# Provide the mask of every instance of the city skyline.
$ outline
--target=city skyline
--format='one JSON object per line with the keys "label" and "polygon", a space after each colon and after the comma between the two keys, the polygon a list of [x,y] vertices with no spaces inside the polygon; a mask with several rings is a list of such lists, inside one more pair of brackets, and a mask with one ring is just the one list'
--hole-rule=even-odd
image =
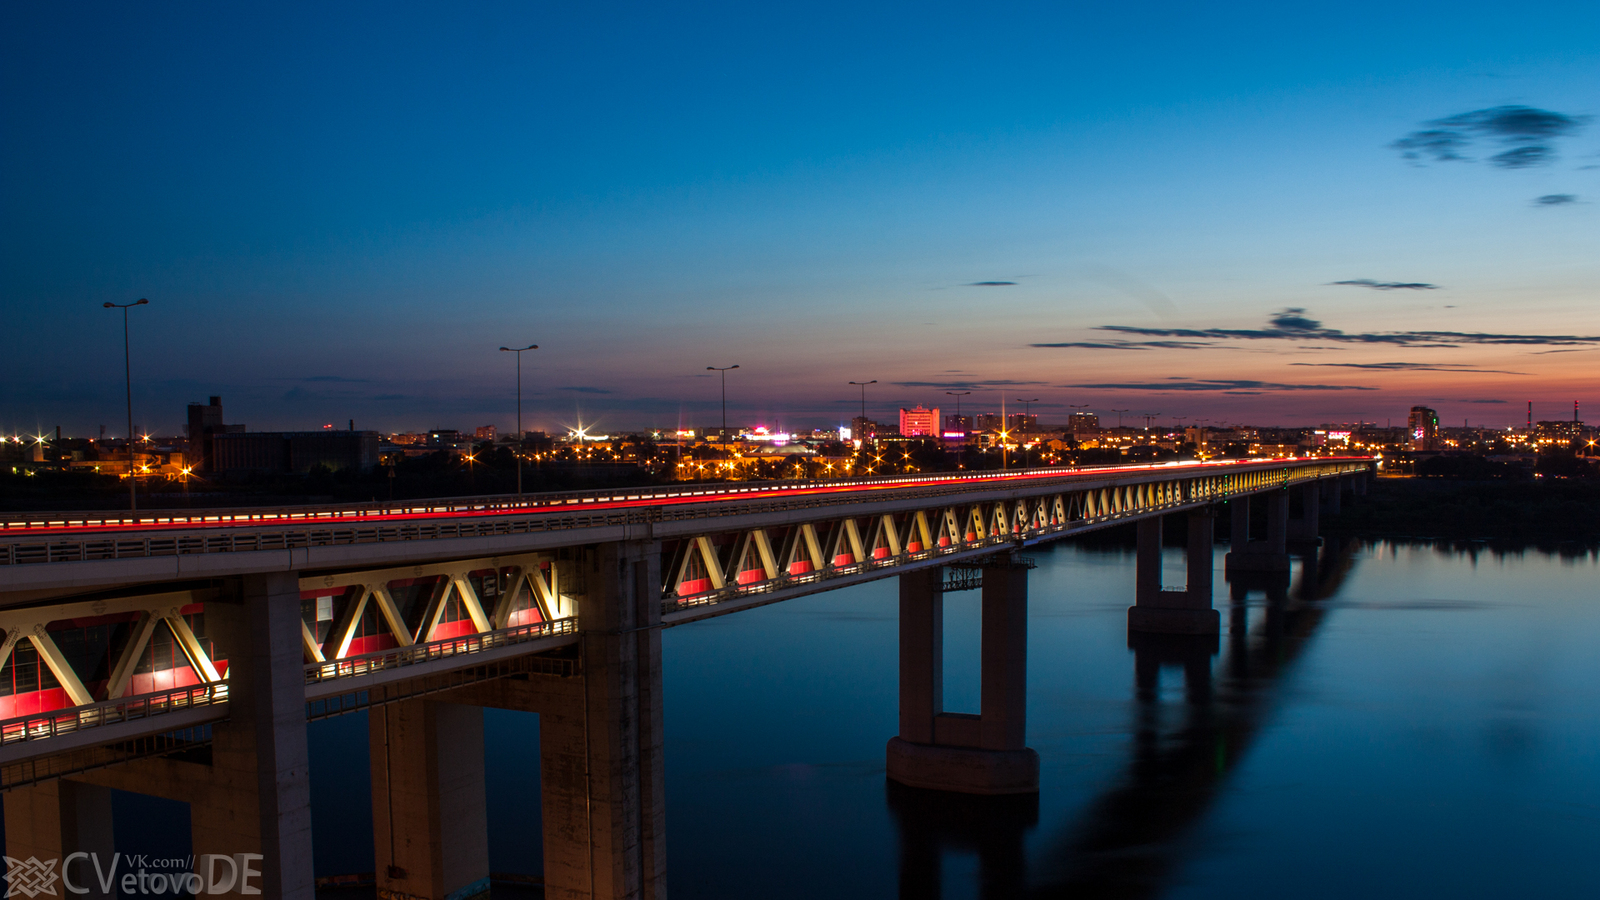
{"label": "city skyline", "polygon": [[868,415],[888,421],[899,407],[942,406],[945,390],[972,390],[969,413],[1032,396],[1042,420],[1065,419],[1075,405],[1270,425],[1403,420],[1412,405],[1431,405],[1445,422],[1503,425],[1569,416],[1572,402],[1600,403],[1600,323],[1591,312],[1600,277],[1600,126],[1595,122],[1600,16],[1592,6],[1547,4],[1509,21],[1498,6],[1380,8],[1325,21],[1272,8],[1012,11],[1006,15],[810,9],[804,21],[777,10],[632,11],[322,10],[309,30],[310,9],[8,10],[0,83],[6,116],[2,275],[8,326],[0,432],[121,435],[121,326],[100,304],[150,298],[131,318],[134,421],[157,433],[181,430],[184,404],[218,393],[251,429],[314,428],[328,422],[392,432],[515,422],[513,363],[496,349],[510,340],[541,345],[524,360],[524,421],[535,431],[592,421],[617,430],[716,425],[720,393],[706,366],[742,364],[728,381],[729,420],[825,428],[856,415],[865,378]]}

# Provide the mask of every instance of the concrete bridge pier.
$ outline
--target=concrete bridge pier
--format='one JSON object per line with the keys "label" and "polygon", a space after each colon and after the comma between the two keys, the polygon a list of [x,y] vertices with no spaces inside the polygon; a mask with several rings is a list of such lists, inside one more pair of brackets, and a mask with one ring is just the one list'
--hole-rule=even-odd
{"label": "concrete bridge pier", "polygon": [[1248,496],[1236,496],[1227,503],[1231,514],[1231,551],[1224,557],[1225,572],[1288,572],[1290,564],[1286,546],[1289,505],[1289,494],[1285,491],[1275,491],[1265,495],[1266,513],[1266,535],[1263,541],[1250,540],[1252,498]]}
{"label": "concrete bridge pier", "polygon": [[[11,791],[4,798],[7,855],[16,859],[65,860],[68,855],[77,852],[93,853],[108,866],[115,852],[112,827],[111,788],[65,779],[60,779]],[[118,892],[114,885],[109,893],[100,890],[91,864],[74,862],[70,876],[77,886],[88,888],[90,892],[81,896],[114,900]]]}
{"label": "concrete bridge pier", "polygon": [[1136,604],[1128,609],[1128,627],[1130,631],[1176,634],[1218,634],[1220,630],[1220,613],[1213,607],[1212,568],[1215,511],[1210,506],[1190,511],[1188,515],[1187,558],[1187,587],[1181,590],[1167,590],[1162,587],[1161,566],[1162,535],[1161,517],[1150,517],[1137,522]]}
{"label": "concrete bridge pier", "polygon": [[[504,678],[435,695],[436,701],[413,701],[436,708],[430,730],[422,730],[435,744],[421,744],[439,759],[439,767],[412,766],[412,796],[435,805],[417,809],[439,814],[439,825],[421,821],[397,826],[397,834],[410,830],[427,852],[396,853],[403,860],[440,860],[448,879],[391,888],[397,896],[449,900],[475,896],[475,878],[487,876],[488,859],[475,848],[484,832],[481,711],[470,707],[491,707],[539,714],[544,897],[550,900],[656,900],[666,893],[664,762],[662,736],[659,543],[614,543],[582,548],[572,559],[559,561],[562,583],[576,586],[582,640],[577,649],[581,675]],[[379,882],[383,886],[386,847],[379,803],[379,726],[373,726],[375,840]],[[453,785],[445,765],[447,742],[467,763]],[[447,720],[438,710],[470,710]],[[452,850],[450,830],[463,829]]]}
{"label": "concrete bridge pier", "polygon": [[482,894],[489,889],[489,872],[482,708],[420,699],[379,706],[369,711],[369,739],[376,876],[378,888],[399,897],[464,898]]}
{"label": "concrete bridge pier", "polygon": [[1333,478],[1321,482],[1322,488],[1322,494],[1321,501],[1329,515],[1336,515],[1340,513],[1342,504],[1342,496],[1344,487],[1343,478]]}
{"label": "concrete bridge pier", "polygon": [[1320,501],[1323,490],[1320,481],[1304,484],[1298,489],[1301,502],[1301,514],[1297,517],[1290,518],[1287,524],[1287,541],[1292,544],[1314,543],[1319,540],[1320,516]]}
{"label": "concrete bridge pier", "polygon": [[1036,793],[1039,785],[1039,758],[1035,751],[1025,746],[1027,569],[1006,558],[983,566],[981,660],[981,711],[978,715],[944,712],[942,692],[943,593],[941,568],[920,569],[900,576],[900,732],[887,745],[887,778],[910,787],[988,795]]}
{"label": "concrete bridge pier", "polygon": [[[188,803],[190,812],[192,850],[200,878],[225,881],[242,854],[256,855],[248,864],[253,874],[230,890],[205,896],[234,897],[258,895],[291,900],[313,900],[310,800],[298,580],[290,572],[246,577],[233,599],[207,602],[207,627],[220,647],[229,647],[229,719],[213,725],[209,759],[174,756],[136,760],[7,793],[5,804],[8,854],[14,857],[62,858],[77,851],[106,853],[111,848],[109,789],[113,788]],[[88,881],[75,869],[75,880],[82,886]],[[219,855],[233,860],[207,861]]]}

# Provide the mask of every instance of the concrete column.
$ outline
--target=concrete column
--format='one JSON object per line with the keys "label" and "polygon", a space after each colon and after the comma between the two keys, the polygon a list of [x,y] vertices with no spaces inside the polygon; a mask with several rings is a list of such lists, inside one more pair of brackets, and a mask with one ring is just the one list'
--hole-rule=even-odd
{"label": "concrete column", "polygon": [[887,748],[887,775],[890,780],[912,787],[972,794],[1020,794],[1038,792],[1038,753],[1025,747],[1027,570],[1006,557],[983,567],[981,713],[976,716],[942,712],[942,617],[939,567],[901,575],[901,734],[889,740]]}
{"label": "concrete column", "polygon": [[986,567],[983,572],[981,655],[981,709],[980,746],[987,750],[1013,751],[1025,749],[1027,618],[1027,568],[1009,567]]}
{"label": "concrete column", "polygon": [[1152,516],[1137,521],[1136,591],[1136,605],[1159,605],[1163,590],[1161,569],[1162,561],[1162,516]]}
{"label": "concrete column", "polygon": [[369,711],[369,743],[377,888],[407,897],[446,898],[468,897],[487,891],[489,884],[482,708],[419,699],[385,705]]}
{"label": "concrete column", "polygon": [[1266,510],[1266,535],[1263,541],[1249,541],[1249,506],[1253,498],[1249,496],[1236,497],[1229,501],[1233,517],[1230,553],[1225,556],[1225,569],[1229,572],[1288,572],[1290,562],[1286,550],[1288,510],[1288,494],[1284,491],[1273,491],[1264,495]]}
{"label": "concrete column", "polygon": [[1136,603],[1128,610],[1128,628],[1133,631],[1182,634],[1216,634],[1220,632],[1220,615],[1212,606],[1212,546],[1214,535],[1214,512],[1209,508],[1202,508],[1190,512],[1187,540],[1188,586],[1183,590],[1163,590],[1161,583],[1160,565],[1161,537],[1159,520],[1154,517],[1138,521],[1138,557],[1136,563]]}
{"label": "concrete column", "polygon": [[942,567],[932,567],[908,572],[899,576],[900,607],[899,668],[900,687],[899,734],[903,740],[926,744],[934,743],[934,719],[943,710],[942,685],[942,650],[943,616]]}
{"label": "concrete column", "polygon": [[299,583],[294,573],[281,572],[244,577],[241,605],[229,610],[226,604],[207,604],[208,623],[229,653],[229,720],[213,727],[212,769],[217,791],[203,801],[191,801],[192,848],[197,858],[204,854],[260,853],[263,895],[295,900],[313,900],[312,842]]}
{"label": "concrete column", "polygon": [[660,649],[660,563],[657,543],[613,543],[586,550],[574,569],[587,586],[579,603],[583,675],[578,685],[568,685],[565,700],[553,695],[551,708],[540,708],[542,803],[544,817],[545,897],[549,900],[651,899],[665,897],[665,816]]}
{"label": "concrete column", "polygon": [[[111,792],[109,788],[64,779],[12,790],[4,796],[7,855],[18,860],[65,861],[71,853],[94,853],[103,869],[109,870],[113,860],[114,846],[112,825]],[[74,887],[87,889],[88,893],[76,895],[95,898],[116,898],[115,885],[109,893],[101,891],[92,859],[73,860],[69,872],[59,867],[56,872],[70,879]],[[69,896],[75,894],[57,884],[58,893]]]}
{"label": "concrete column", "polygon": [[1288,540],[1297,543],[1317,541],[1318,536],[1321,487],[1317,482],[1301,485],[1299,492],[1302,499],[1302,514],[1299,518],[1290,520],[1288,524]]}
{"label": "concrete column", "polygon": [[1215,540],[1215,511],[1210,506],[1189,511],[1186,553],[1187,571],[1185,606],[1192,609],[1211,609],[1213,605],[1213,551]]}
{"label": "concrete column", "polygon": [[[226,881],[234,866],[206,859],[221,856],[247,864],[250,873],[239,872],[231,891],[206,896],[257,896],[313,900],[313,873],[299,589],[293,572],[244,577],[241,590],[233,598],[206,603],[207,627],[228,658],[229,719],[213,724],[209,763],[171,757],[138,760],[73,776],[75,781],[187,802],[190,808],[191,848],[202,880],[214,874]],[[258,855],[249,861],[241,854]]]}
{"label": "concrete column", "polygon": [[1367,493],[1367,474],[1364,472],[1352,476],[1353,486],[1353,491],[1356,497],[1364,497]]}
{"label": "concrete column", "polygon": [[1323,482],[1323,500],[1327,512],[1331,515],[1340,514],[1343,489],[1343,477],[1338,477]]}

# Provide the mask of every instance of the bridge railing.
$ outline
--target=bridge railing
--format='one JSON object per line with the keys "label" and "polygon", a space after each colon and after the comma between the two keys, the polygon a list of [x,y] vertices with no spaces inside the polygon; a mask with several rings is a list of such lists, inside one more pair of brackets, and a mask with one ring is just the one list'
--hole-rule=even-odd
{"label": "bridge railing", "polygon": [[[1309,469],[1339,464],[1353,472],[1369,463],[1345,458],[1306,459],[1169,465],[1057,468],[971,474],[885,477],[829,482],[764,482],[759,484],[652,489],[514,498],[396,507],[306,508],[183,516],[142,516],[138,519],[0,519],[0,565],[12,565],[267,550],[364,543],[470,537],[565,530],[815,508],[894,499],[930,498],[968,491],[989,481],[1044,487],[1089,476],[1119,472],[1162,479],[1178,471],[1221,475],[1263,469]],[[80,538],[40,534],[30,540],[27,530],[107,526],[126,528],[137,526],[209,528],[216,531],[122,538],[102,536]],[[630,508],[584,510],[584,504],[633,502],[703,497],[705,501],[682,505],[643,505]],[[431,521],[387,523],[370,519],[388,516],[445,516]],[[759,496],[800,487],[821,491],[764,500]],[[836,489],[852,487],[877,489],[848,492]]]}
{"label": "bridge railing", "polygon": [[81,706],[42,712],[32,715],[0,720],[0,747],[30,741],[52,738],[89,729],[149,718],[184,710],[225,704],[228,698],[228,683],[222,681],[103,701]]}
{"label": "bridge railing", "polygon": [[482,653],[486,651],[547,637],[576,633],[578,628],[576,616],[435,641],[305,665],[305,682],[310,684],[397,669],[437,660]]}

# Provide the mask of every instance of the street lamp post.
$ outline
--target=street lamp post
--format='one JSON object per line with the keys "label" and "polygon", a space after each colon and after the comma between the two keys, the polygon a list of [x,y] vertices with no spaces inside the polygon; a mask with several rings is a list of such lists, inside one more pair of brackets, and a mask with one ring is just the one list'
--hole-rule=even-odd
{"label": "street lamp post", "polygon": [[[1028,419],[1032,401],[1037,403],[1039,398],[1025,399],[1019,398],[1017,402],[1023,402],[1025,405],[1024,417],[1019,430],[1026,434],[1028,428]],[[1026,469],[1031,461],[1031,455],[1024,445],[1025,456],[1024,465]],[[1019,439],[1019,444],[1023,443]]]}
{"label": "street lamp post", "polygon": [[736,364],[726,367],[707,366],[707,370],[721,372],[721,387],[722,423],[719,438],[724,450],[726,450],[726,372],[732,369],[736,369],[740,366]]}
{"label": "street lamp post", "polygon": [[961,403],[961,397],[973,393],[970,391],[959,391],[961,392],[949,391],[944,392],[948,395],[956,397],[957,409],[956,416],[958,423],[962,422],[960,409]]}
{"label": "street lamp post", "polygon": [[131,411],[131,352],[129,338],[129,327],[127,310],[133,306],[146,305],[149,301],[144,297],[133,303],[123,304],[108,302],[103,303],[103,308],[118,308],[124,311],[125,365],[125,379],[128,429],[130,511],[136,511],[135,440]]}
{"label": "street lamp post", "polygon": [[861,419],[865,420],[865,386],[877,383],[876,379],[864,382],[850,381],[849,384],[861,387]]}
{"label": "street lamp post", "polygon": [[498,349],[503,352],[512,352],[516,354],[517,412],[517,438],[514,450],[516,461],[517,485],[517,493],[519,497],[523,494],[522,473],[522,458],[520,452],[524,434],[522,424],[520,365],[520,353],[529,350],[538,349],[538,345],[530,345],[523,348],[511,348],[503,346]]}

